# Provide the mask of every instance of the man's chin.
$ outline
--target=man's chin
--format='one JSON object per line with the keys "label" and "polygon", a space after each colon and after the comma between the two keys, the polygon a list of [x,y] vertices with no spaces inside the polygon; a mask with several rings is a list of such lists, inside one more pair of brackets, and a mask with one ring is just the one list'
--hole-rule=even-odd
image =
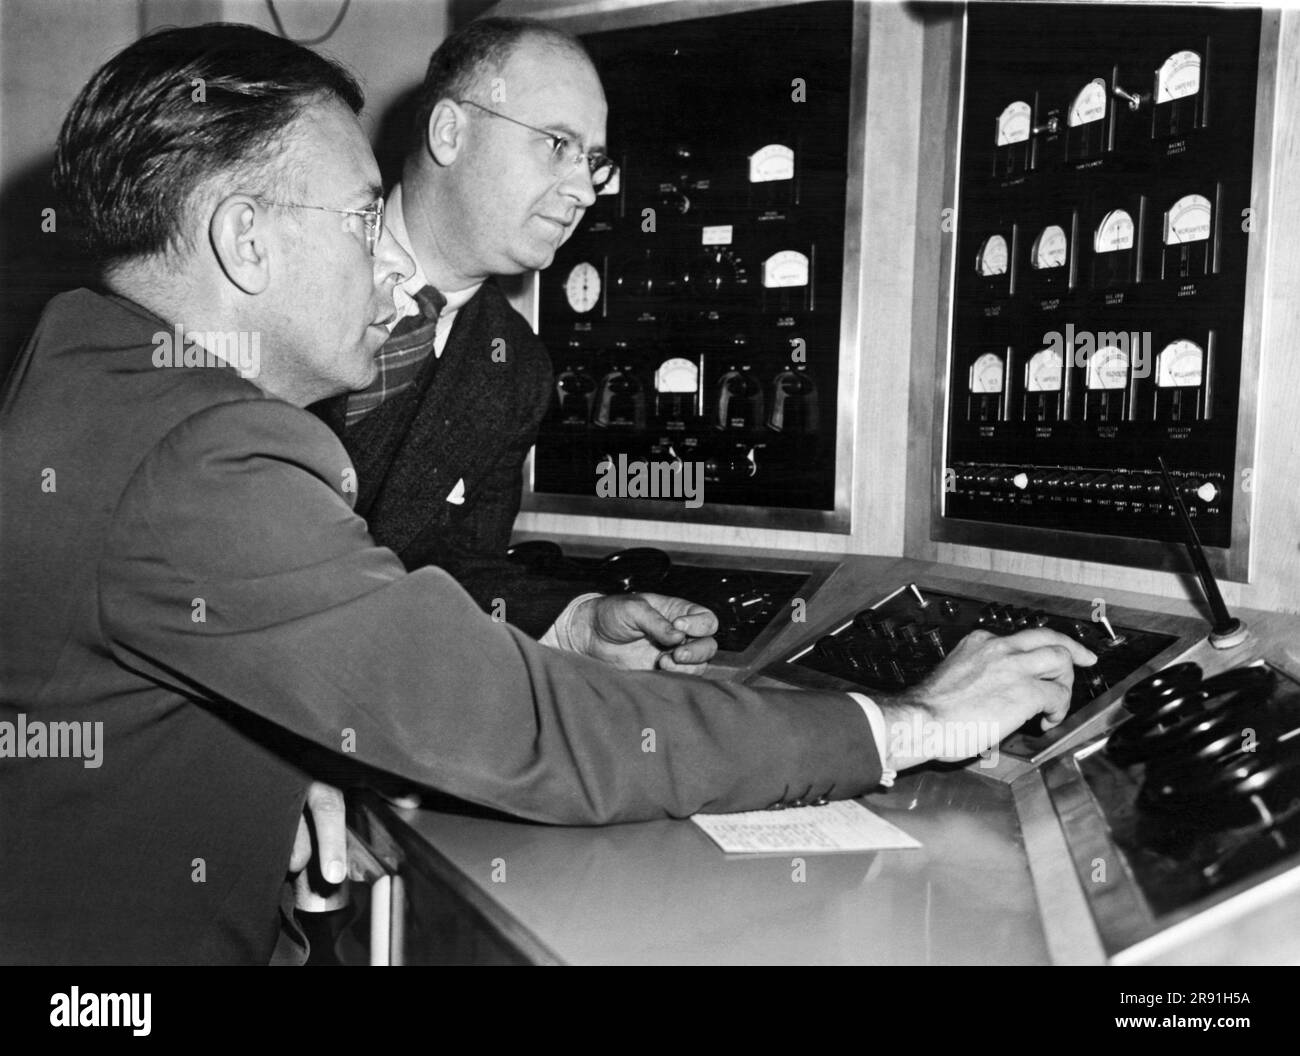
{"label": "man's chin", "polygon": [[378,376],[379,370],[376,355],[382,345],[371,347],[372,342],[366,342],[365,347],[367,354],[364,361],[359,361],[349,380],[347,391],[356,392],[368,388]]}
{"label": "man's chin", "polygon": [[543,271],[551,265],[559,248],[556,244],[549,242],[535,242],[517,261],[519,266],[517,270],[521,273],[529,271]]}

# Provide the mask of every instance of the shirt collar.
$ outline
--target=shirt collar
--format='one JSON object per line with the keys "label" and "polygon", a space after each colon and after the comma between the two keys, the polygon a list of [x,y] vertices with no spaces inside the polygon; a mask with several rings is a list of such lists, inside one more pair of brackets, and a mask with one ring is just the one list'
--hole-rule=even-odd
{"label": "shirt collar", "polygon": [[[419,260],[415,256],[402,210],[402,188],[400,183],[393,186],[385,201],[384,226],[414,261],[415,269],[412,276],[396,287],[394,297],[398,313],[389,327],[390,331],[402,317],[418,314],[419,310],[413,295],[429,283],[426,274]],[[473,297],[481,286],[482,282],[458,291],[440,291],[447,300],[441,314],[445,317],[456,311]]]}

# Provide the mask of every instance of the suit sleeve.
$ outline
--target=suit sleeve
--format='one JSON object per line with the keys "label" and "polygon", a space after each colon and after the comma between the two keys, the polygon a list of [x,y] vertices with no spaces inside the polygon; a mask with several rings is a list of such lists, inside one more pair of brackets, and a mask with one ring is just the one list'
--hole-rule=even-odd
{"label": "suit sleeve", "polygon": [[391,551],[375,546],[343,495],[351,464],[337,439],[311,415],[273,399],[210,407],[180,424],[139,466],[114,513],[99,566],[100,616],[106,646],[119,662],[189,697],[231,703],[323,747],[466,800],[541,821],[584,824],[757,808],[806,791],[849,797],[876,786],[881,772],[868,721],[848,694],[752,689],[666,673],[622,673],[589,659],[546,649],[509,624],[494,622],[439,568],[407,574]]}

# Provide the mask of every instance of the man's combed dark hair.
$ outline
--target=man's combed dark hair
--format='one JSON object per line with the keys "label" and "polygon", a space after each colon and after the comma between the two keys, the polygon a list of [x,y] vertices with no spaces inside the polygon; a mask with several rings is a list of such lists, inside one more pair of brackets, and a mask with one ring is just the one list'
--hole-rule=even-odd
{"label": "man's combed dark hair", "polygon": [[310,104],[333,95],[356,113],[365,100],[356,80],[340,65],[290,41],[244,24],[211,24],[190,28],[165,30],[147,36],[119,53],[95,73],[69,110],[58,139],[54,172],[55,188],[85,227],[91,253],[107,265],[184,246],[185,221],[194,195],[217,179],[229,179],[231,192],[271,194],[286,177],[281,149],[289,126]]}
{"label": "man's combed dark hair", "polygon": [[477,19],[445,40],[431,56],[423,82],[418,92],[415,116],[413,152],[422,150],[428,120],[438,102],[444,99],[470,98],[480,78],[500,71],[518,45],[527,38],[543,40],[560,49],[567,49],[590,60],[587,50],[576,37],[556,27],[535,19],[490,17]]}

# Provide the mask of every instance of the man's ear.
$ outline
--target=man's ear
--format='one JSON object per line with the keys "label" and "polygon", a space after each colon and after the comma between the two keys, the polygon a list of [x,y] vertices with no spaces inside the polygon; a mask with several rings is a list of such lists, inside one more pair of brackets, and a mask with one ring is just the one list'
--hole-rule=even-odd
{"label": "man's ear", "polygon": [[269,286],[270,276],[267,231],[267,214],[255,199],[243,194],[236,194],[223,199],[214,210],[209,225],[209,238],[219,264],[230,281],[244,292],[253,295],[261,294]]}
{"label": "man's ear", "polygon": [[467,122],[466,111],[459,105],[448,98],[437,102],[430,115],[425,129],[426,149],[438,165],[447,166],[453,163],[463,149]]}

